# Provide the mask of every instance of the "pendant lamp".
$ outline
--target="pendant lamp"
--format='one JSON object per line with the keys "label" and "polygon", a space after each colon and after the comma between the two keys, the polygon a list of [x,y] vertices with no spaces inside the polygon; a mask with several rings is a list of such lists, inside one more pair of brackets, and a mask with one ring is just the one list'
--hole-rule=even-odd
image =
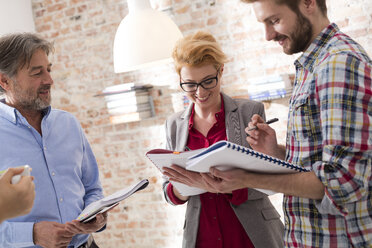
{"label": "pendant lamp", "polygon": [[166,63],[172,61],[171,56],[172,50],[177,40],[182,38],[182,34],[176,25],[165,13],[152,9],[149,0],[127,0],[129,10],[129,14],[122,20],[118,28],[115,36],[113,49],[114,69],[115,73],[119,73],[131,71],[162,63]]}

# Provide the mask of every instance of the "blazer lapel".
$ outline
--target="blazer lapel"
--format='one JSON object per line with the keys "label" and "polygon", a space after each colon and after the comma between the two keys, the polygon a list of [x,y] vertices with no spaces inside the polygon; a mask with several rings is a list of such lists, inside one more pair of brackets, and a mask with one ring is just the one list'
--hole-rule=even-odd
{"label": "blazer lapel", "polygon": [[193,104],[192,102],[180,117],[177,121],[178,122],[177,127],[177,133],[176,137],[177,137],[176,147],[176,151],[184,151],[187,143],[189,132],[189,120],[193,106]]}
{"label": "blazer lapel", "polygon": [[234,101],[233,100],[233,99],[222,93],[223,99],[224,100],[225,112],[226,117],[225,120],[227,137],[228,141],[241,145],[242,145],[241,127],[240,122],[239,116],[237,112],[238,107]]}

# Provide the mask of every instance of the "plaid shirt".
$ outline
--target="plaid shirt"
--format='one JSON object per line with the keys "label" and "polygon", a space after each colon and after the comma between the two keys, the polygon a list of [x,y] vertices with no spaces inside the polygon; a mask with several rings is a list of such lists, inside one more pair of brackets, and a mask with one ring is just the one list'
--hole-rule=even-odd
{"label": "plaid shirt", "polygon": [[316,38],[305,52],[295,61],[296,71],[296,79],[292,96],[290,100],[287,139],[287,152],[286,157],[288,161],[314,171],[319,179],[325,186],[325,195],[321,201],[289,196],[285,196],[284,201],[286,231],[284,239],[286,247],[372,247],[372,180],[371,176],[372,164],[372,115],[371,60],[361,46],[340,31],[335,24],[331,24]]}

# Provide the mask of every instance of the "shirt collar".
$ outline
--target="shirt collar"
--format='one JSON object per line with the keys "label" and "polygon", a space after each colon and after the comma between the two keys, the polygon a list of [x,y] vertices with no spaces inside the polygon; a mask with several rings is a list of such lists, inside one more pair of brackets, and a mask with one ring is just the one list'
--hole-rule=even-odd
{"label": "shirt collar", "polygon": [[[221,108],[219,112],[215,113],[215,117],[217,122],[224,122],[225,120],[224,99],[223,101],[222,93],[221,95],[220,93],[221,101]],[[194,122],[194,116],[195,112],[194,107],[195,109],[195,103],[192,108],[190,117],[189,122],[189,130],[191,130],[193,126]]]}
{"label": "shirt collar", "polygon": [[334,37],[335,33],[339,32],[339,28],[338,27],[335,23],[332,23],[322,31],[315,39],[301,56],[294,63],[296,67],[301,66],[309,70],[309,71],[313,71],[313,67],[315,62],[330,39]]}
{"label": "shirt collar", "polygon": [[18,111],[14,108],[9,106],[10,105],[5,104],[5,99],[1,99],[0,102],[0,116],[6,119],[15,124],[17,123],[17,116],[16,111]]}
{"label": "shirt collar", "polygon": [[[15,124],[17,124],[17,120],[18,122],[20,117],[24,118],[20,112],[15,108],[10,106],[5,103],[5,99],[0,99],[0,116],[1,116],[6,119]],[[42,110],[42,112],[43,118],[47,118],[49,116],[51,109],[50,105],[49,107],[46,108]]]}

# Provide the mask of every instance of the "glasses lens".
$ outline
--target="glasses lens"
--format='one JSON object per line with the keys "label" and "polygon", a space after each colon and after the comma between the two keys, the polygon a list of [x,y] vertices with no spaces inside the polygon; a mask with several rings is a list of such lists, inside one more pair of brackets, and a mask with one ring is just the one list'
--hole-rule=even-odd
{"label": "glasses lens", "polygon": [[214,78],[208,79],[200,83],[203,88],[207,89],[211,89],[215,87],[216,87],[217,83],[217,79],[216,77]]}
{"label": "glasses lens", "polygon": [[197,88],[197,84],[193,83],[181,83],[181,87],[184,91],[189,92],[196,91]]}

